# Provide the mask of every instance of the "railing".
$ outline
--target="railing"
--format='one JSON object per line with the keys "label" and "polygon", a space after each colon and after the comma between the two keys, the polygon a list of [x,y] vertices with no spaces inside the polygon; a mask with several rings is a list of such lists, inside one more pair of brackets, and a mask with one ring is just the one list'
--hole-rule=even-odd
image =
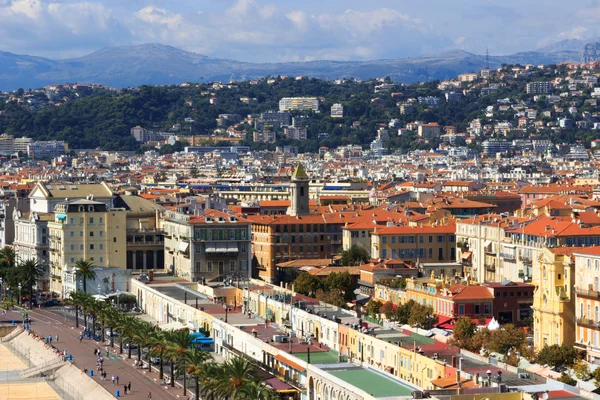
{"label": "railing", "polygon": [[577,318],[576,320],[578,325],[600,330],[600,325],[599,321],[594,320],[585,318]]}
{"label": "railing", "polygon": [[575,289],[578,296],[581,296],[591,298],[600,298],[600,291],[592,290]]}
{"label": "railing", "polygon": [[509,260],[516,260],[516,256],[515,254],[505,253],[501,253],[500,256],[501,258]]}
{"label": "railing", "polygon": [[485,264],[485,269],[492,272],[495,272],[496,268],[496,266],[492,264]]}

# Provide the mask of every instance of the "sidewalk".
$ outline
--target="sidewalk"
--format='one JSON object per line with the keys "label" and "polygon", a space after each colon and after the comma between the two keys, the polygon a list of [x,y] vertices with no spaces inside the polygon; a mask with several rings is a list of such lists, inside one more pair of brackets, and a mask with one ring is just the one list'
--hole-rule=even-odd
{"label": "sidewalk", "polygon": [[[156,370],[151,371],[136,369],[132,364],[137,355],[136,351],[132,352],[132,359],[127,359],[127,353],[119,354],[118,346],[114,344],[117,351],[116,356],[110,348],[111,354],[106,358],[104,344],[93,340],[85,339],[80,343],[78,337],[81,329],[76,328],[74,322],[67,321],[62,317],[46,309],[35,309],[28,313],[31,318],[30,329],[39,335],[46,337],[52,335],[53,339],[52,344],[61,350],[66,349],[67,354],[72,354],[74,363],[80,368],[94,371],[93,379],[115,396],[116,389],[120,391],[120,396],[136,400],[147,400],[150,391],[154,400],[185,399],[182,388],[159,385],[159,374]],[[99,346],[102,351],[104,358],[104,369],[107,373],[107,381],[102,381],[96,369],[98,357],[93,353]],[[14,320],[18,326],[21,321],[21,313],[17,311],[9,311],[7,315],[0,314],[0,321],[9,324]],[[119,385],[112,384],[111,379],[112,374],[119,376]],[[124,395],[124,385],[131,382],[131,391]],[[54,340],[58,333],[59,341]]]}

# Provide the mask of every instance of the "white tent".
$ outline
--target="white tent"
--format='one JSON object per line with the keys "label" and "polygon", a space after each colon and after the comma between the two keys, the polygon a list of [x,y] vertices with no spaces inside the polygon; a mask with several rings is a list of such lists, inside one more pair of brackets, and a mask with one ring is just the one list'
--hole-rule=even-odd
{"label": "white tent", "polygon": [[494,319],[496,318],[492,318],[492,319],[488,325],[489,326],[487,326],[489,330],[495,330],[500,328],[500,327],[499,323]]}

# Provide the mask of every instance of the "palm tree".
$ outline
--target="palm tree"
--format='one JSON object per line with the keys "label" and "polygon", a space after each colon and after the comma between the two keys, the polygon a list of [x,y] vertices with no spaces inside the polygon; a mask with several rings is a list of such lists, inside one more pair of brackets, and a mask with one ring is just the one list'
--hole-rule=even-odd
{"label": "palm tree", "polygon": [[164,376],[164,370],[163,366],[164,362],[165,354],[168,350],[169,343],[166,331],[155,330],[150,334],[148,343],[147,343],[150,348],[149,355],[152,357],[159,357],[160,361],[159,375],[159,379],[162,380]]}
{"label": "palm tree", "polygon": [[[78,291],[73,291],[69,293],[69,297],[68,302],[73,305],[75,306],[76,327],[79,328],[79,308],[84,306],[87,301],[87,298],[88,297],[84,296],[84,292]],[[84,320],[86,320],[85,315],[85,311],[84,314]]]}
{"label": "palm tree", "polygon": [[208,360],[212,360],[212,355],[206,351],[202,351],[193,347],[185,352],[183,359],[184,364],[187,369],[187,373],[195,380],[195,398],[198,399],[200,398],[200,382],[205,373],[205,369]]}
{"label": "palm tree", "polygon": [[31,259],[18,264],[20,279],[24,284],[24,287],[28,289],[29,295],[29,308],[32,308],[33,289],[39,279],[43,277],[44,273],[43,267],[35,260]]}
{"label": "palm tree", "polygon": [[202,397],[208,400],[222,399],[223,397],[221,393],[219,385],[220,377],[225,374],[224,369],[224,365],[215,363],[207,363],[204,367],[201,376],[201,386],[200,393]]}
{"label": "palm tree", "polygon": [[[125,338],[128,345],[128,359],[131,359],[132,347],[134,341],[137,336],[137,331],[140,320],[133,316],[129,315],[125,315],[120,321],[121,341]],[[122,352],[122,346],[121,348],[121,354]]]}
{"label": "palm tree", "polygon": [[76,262],[75,266],[76,270],[76,274],[78,278],[82,278],[83,282],[83,291],[87,293],[87,287],[86,283],[88,279],[94,281],[95,281],[96,277],[96,272],[92,269],[96,266],[92,262],[84,260]]}
{"label": "palm tree", "polygon": [[239,400],[276,400],[280,398],[275,391],[270,387],[266,385],[260,380],[255,380],[250,382],[241,388],[239,392],[240,395]]}
{"label": "palm tree", "polygon": [[[174,369],[175,371],[174,363],[182,359],[184,352],[190,348],[192,344],[192,339],[189,334],[189,329],[185,328],[186,329],[168,331],[167,335],[170,343],[169,344],[167,353],[169,357],[171,365],[171,386],[174,387],[174,376],[175,378]],[[184,396],[186,392],[185,369],[184,371]]]}
{"label": "palm tree", "polygon": [[[14,249],[11,247],[6,246],[0,250],[0,276],[3,280],[3,285],[6,287],[16,288],[18,284],[18,278],[15,267],[16,265],[16,255]],[[15,292],[14,290],[11,290],[11,298]]]}
{"label": "palm tree", "polygon": [[[135,329],[135,335],[134,339],[137,345],[138,360],[142,360],[142,355],[141,353],[142,347],[149,347],[151,340],[150,341],[152,332],[157,328],[150,323],[139,319]],[[149,354],[147,354],[149,366],[147,371],[151,371],[150,361],[149,358]]]}
{"label": "palm tree", "polygon": [[252,381],[251,374],[255,369],[254,363],[245,357],[236,357],[226,361],[223,365],[223,373],[217,376],[218,383],[217,383],[220,393],[223,397],[228,397],[235,400],[241,389]]}

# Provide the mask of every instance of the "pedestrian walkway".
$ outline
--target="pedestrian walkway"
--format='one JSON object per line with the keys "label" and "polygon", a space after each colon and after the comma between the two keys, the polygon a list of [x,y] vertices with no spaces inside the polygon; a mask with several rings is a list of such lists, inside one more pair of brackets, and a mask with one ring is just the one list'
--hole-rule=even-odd
{"label": "pedestrian walkway", "polygon": [[[105,344],[85,338],[80,344],[78,337],[82,328],[77,329],[74,322],[68,321],[47,309],[40,309],[29,312],[31,318],[30,329],[38,335],[45,337],[53,336],[52,345],[72,355],[74,363],[83,370],[85,368],[94,380],[114,395],[118,389],[120,396],[135,400],[147,400],[150,391],[154,400],[166,400],[186,398],[183,394],[183,389],[179,387],[172,388],[159,384],[159,372],[136,369],[132,364],[136,354],[132,352],[132,359],[128,361],[126,351],[121,356],[116,342],[117,356],[113,353],[107,358],[104,350]],[[98,357],[93,351],[100,348],[102,352],[104,369],[107,374],[107,380],[101,380],[97,366]],[[5,315],[0,315],[0,322],[9,323],[20,320],[22,314],[12,311]],[[110,379],[113,374],[119,376],[119,385],[113,384]],[[131,391],[124,395],[124,385],[131,382]],[[54,340],[58,333],[59,341]]]}

